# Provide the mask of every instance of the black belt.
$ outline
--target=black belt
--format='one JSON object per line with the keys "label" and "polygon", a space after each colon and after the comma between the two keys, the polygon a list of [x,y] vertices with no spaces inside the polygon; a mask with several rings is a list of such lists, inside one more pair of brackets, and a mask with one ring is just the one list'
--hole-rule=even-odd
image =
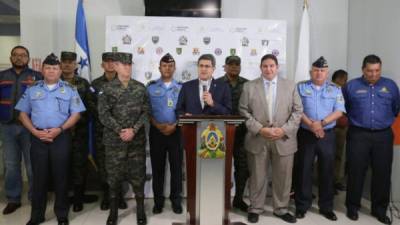
{"label": "black belt", "polygon": [[355,126],[351,125],[350,128],[358,130],[360,130],[368,132],[379,132],[386,131],[390,129],[391,129],[391,127],[383,128],[384,129],[379,129],[367,128]]}

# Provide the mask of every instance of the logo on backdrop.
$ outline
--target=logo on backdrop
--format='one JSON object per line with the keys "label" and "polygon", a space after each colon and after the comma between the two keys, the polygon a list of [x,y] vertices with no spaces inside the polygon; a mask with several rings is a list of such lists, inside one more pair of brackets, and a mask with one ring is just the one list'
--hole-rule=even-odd
{"label": "logo on backdrop", "polygon": [[244,37],[241,39],[241,43],[243,47],[247,47],[249,44],[249,39],[246,37]]}
{"label": "logo on backdrop", "polygon": [[152,36],[152,40],[153,44],[157,44],[159,41],[159,36]]}
{"label": "logo on backdrop", "polygon": [[122,41],[124,45],[130,45],[132,41],[132,37],[130,35],[126,34],[126,35],[122,37]]}
{"label": "logo on backdrop", "polygon": [[188,41],[187,37],[185,36],[181,36],[179,39],[179,45],[187,45]]}
{"label": "logo on backdrop", "polygon": [[211,37],[203,37],[203,43],[207,45],[210,44],[211,40]]}

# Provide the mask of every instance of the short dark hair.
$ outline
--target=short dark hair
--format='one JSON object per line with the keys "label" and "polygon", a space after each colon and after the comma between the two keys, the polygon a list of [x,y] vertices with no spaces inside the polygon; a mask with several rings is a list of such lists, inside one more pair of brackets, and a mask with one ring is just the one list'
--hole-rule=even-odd
{"label": "short dark hair", "polygon": [[261,59],[260,66],[265,60],[269,59],[273,60],[276,64],[277,66],[278,64],[278,60],[276,56],[272,54],[268,54],[264,55]]}
{"label": "short dark hair", "polygon": [[348,76],[348,74],[345,70],[339,69],[340,70],[336,70],[333,74],[332,77],[332,81],[336,81],[338,79],[343,78]]}
{"label": "short dark hair", "polygon": [[211,54],[204,54],[200,56],[197,63],[198,65],[201,60],[206,60],[211,61],[213,67],[217,66],[216,65],[216,62],[215,57]]}
{"label": "short dark hair", "polygon": [[381,59],[377,56],[373,54],[369,55],[367,55],[364,59],[362,65],[362,69],[364,69],[367,65],[368,64],[380,64],[381,66],[382,62]]}
{"label": "short dark hair", "polygon": [[29,58],[30,55],[29,50],[25,47],[21,45],[16,45],[18,46],[13,47],[10,53],[11,56],[16,49],[21,49],[25,50]]}

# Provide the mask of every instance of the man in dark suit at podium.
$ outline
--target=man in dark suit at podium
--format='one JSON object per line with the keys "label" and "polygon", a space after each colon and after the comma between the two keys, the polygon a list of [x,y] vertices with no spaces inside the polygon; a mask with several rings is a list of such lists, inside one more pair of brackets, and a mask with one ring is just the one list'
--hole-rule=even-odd
{"label": "man in dark suit at podium", "polygon": [[198,78],[184,83],[180,92],[176,108],[177,115],[230,115],[232,107],[230,90],[228,85],[224,82],[215,80],[212,76],[215,70],[215,66],[216,62],[214,56],[210,54],[205,54],[199,57],[197,65],[198,69]]}

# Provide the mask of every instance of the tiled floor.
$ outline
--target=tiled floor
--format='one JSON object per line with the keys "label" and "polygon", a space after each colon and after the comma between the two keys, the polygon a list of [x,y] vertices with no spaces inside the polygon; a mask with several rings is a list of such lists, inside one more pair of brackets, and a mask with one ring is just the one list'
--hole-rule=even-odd
{"label": "tiled floor", "polygon": [[[332,222],[319,215],[317,208],[313,207],[311,211],[306,214],[306,218],[298,220],[297,224],[312,225],[330,224],[343,225],[354,225],[358,224],[363,225],[379,225],[380,223],[374,218],[369,215],[368,205],[368,201],[362,202],[365,207],[361,210],[359,219],[357,222],[351,221],[345,216],[345,209],[343,204],[345,195],[343,192],[336,197],[336,212],[338,217],[338,221]],[[84,211],[79,213],[70,212],[70,225],[99,225],[106,224],[106,220],[108,215],[108,211],[101,211],[99,208],[99,203],[92,203],[94,204],[85,205]],[[167,225],[173,222],[185,222],[185,214],[179,215],[173,214],[168,201],[163,213],[158,215],[152,215],[151,211],[153,204],[152,200],[148,199],[146,202],[146,210],[148,217],[148,225]],[[23,206],[14,213],[6,216],[0,214],[0,225],[23,225],[28,221],[30,212],[30,206],[25,196]],[[119,211],[119,225],[132,225],[136,224],[135,219],[135,214],[132,212],[135,207],[135,201],[132,199],[128,200],[129,208],[128,209]],[[259,224],[277,225],[282,224],[288,224],[272,216],[270,204],[271,199],[267,199],[266,207],[266,211],[260,218]],[[54,199],[50,198],[46,215],[46,222],[42,224],[48,225],[57,224],[52,208]],[[240,221],[249,224],[246,220],[246,215],[236,211],[231,213],[231,221]],[[5,205],[4,192],[0,189],[0,209],[2,210]],[[395,225],[400,225],[400,219],[395,219],[393,223]]]}

